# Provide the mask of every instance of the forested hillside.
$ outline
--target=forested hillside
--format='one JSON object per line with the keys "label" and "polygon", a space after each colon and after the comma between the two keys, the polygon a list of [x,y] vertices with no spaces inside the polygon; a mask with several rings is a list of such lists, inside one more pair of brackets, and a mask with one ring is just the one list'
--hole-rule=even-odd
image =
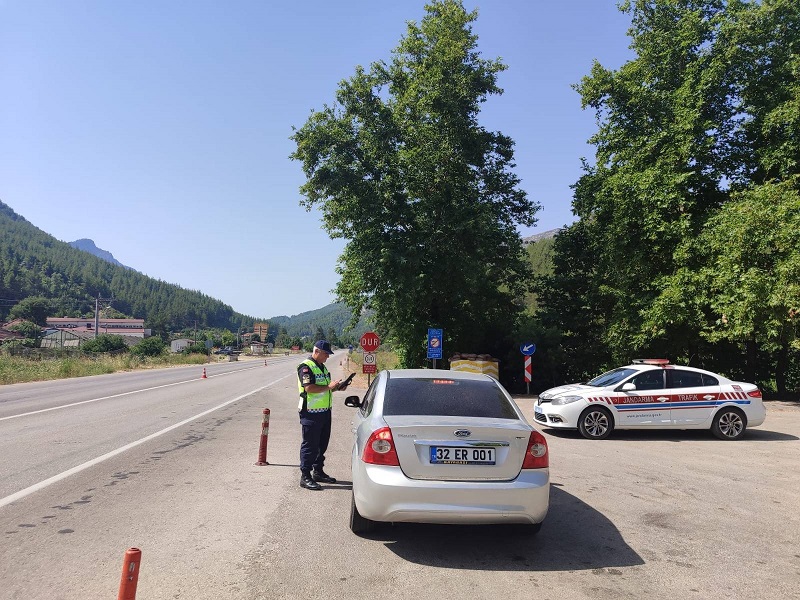
{"label": "forested hillside", "polygon": [[254,321],[253,317],[237,313],[229,306],[204,294],[148,277],[130,269],[112,264],[90,254],[74,248],[37,228],[0,201],[0,296],[4,301],[0,307],[0,322],[6,318],[13,302],[32,296],[46,297],[51,303],[54,316],[79,316],[93,311],[96,297],[114,298],[113,307],[125,315],[146,320],[146,326],[160,331],[181,330],[190,325],[236,330],[241,326],[249,327]]}

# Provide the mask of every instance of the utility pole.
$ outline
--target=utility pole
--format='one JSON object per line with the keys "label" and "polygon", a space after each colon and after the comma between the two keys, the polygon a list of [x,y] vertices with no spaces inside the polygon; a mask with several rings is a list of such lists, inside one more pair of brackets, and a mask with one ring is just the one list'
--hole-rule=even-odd
{"label": "utility pole", "polygon": [[100,306],[99,306],[101,302],[106,302],[110,305],[114,298],[102,298],[98,295],[95,305],[94,335],[95,339],[99,333],[99,316]]}

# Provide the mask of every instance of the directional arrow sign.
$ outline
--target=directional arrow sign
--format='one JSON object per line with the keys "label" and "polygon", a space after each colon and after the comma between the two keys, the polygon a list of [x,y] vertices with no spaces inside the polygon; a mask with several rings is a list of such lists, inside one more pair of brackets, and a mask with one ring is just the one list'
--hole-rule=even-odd
{"label": "directional arrow sign", "polygon": [[534,353],[536,349],[536,345],[531,342],[526,342],[521,345],[520,348],[521,353],[526,356],[530,356]]}

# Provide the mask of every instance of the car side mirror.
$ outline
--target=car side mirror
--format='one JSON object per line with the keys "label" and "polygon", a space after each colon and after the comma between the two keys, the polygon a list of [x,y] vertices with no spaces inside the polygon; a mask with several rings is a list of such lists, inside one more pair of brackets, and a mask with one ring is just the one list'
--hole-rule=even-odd
{"label": "car side mirror", "polygon": [[618,389],[625,392],[630,391],[634,391],[637,389],[634,383],[630,382],[628,382],[624,384]]}
{"label": "car side mirror", "polygon": [[344,401],[345,406],[356,408],[361,408],[361,402],[358,396],[347,396]]}

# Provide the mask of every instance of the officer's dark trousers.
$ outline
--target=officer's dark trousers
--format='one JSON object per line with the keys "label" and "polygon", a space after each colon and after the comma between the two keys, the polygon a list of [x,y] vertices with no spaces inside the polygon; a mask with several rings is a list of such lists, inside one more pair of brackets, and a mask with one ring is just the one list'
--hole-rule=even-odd
{"label": "officer's dark trousers", "polygon": [[300,451],[300,468],[303,473],[310,473],[314,469],[319,471],[323,469],[325,457],[324,455],[327,449],[331,432],[331,411],[317,412],[309,412],[304,410],[299,412],[302,431],[302,441]]}

